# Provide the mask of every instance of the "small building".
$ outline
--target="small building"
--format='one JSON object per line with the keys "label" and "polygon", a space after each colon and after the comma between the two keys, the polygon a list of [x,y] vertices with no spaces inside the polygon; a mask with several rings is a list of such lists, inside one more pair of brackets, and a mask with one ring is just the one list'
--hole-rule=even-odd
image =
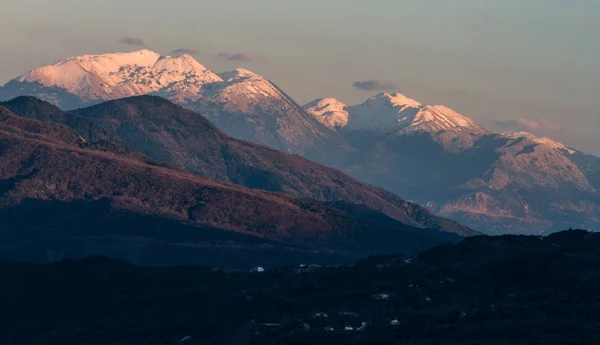
{"label": "small building", "polygon": [[373,297],[378,300],[385,300],[389,299],[390,295],[389,293],[380,293],[373,296]]}

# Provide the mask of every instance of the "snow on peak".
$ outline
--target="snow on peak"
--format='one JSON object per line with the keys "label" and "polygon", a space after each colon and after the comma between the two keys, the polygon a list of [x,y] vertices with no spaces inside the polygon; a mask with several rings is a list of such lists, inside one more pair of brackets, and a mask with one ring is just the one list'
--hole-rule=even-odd
{"label": "snow on peak", "polygon": [[251,71],[241,68],[239,68],[228,72],[220,73],[219,76],[224,81],[221,83],[217,83],[214,88],[210,88],[203,93],[207,96],[221,103],[226,103],[226,110],[242,113],[250,113],[257,107],[265,106],[274,100],[279,100],[285,102],[287,97],[272,83],[266,78]]}
{"label": "snow on peak", "polygon": [[154,65],[153,67],[159,70],[167,70],[175,72],[186,73],[192,72],[199,75],[205,72],[207,68],[199,63],[191,56],[187,54],[183,54],[175,57],[167,56],[161,56]]}
{"label": "snow on peak", "polygon": [[39,83],[44,86],[61,88],[72,94],[91,101],[112,99],[158,92],[168,93],[163,89],[168,87],[180,94],[180,98],[190,98],[198,97],[199,88],[204,84],[222,81],[221,78],[196,61],[192,56],[184,54],[176,57],[164,56],[148,50],[141,50],[136,52],[89,55],[84,55],[65,59],[51,65],[35,69],[17,78],[21,82]]}
{"label": "snow on peak", "polygon": [[129,53],[121,53],[85,55],[73,57],[61,60],[52,65],[42,67],[33,70],[17,78],[18,81],[38,82],[45,86],[64,86],[70,84],[74,79],[83,77],[83,75],[90,72],[98,74],[106,74],[116,72],[122,67],[127,65],[146,66],[151,66],[160,58],[159,54],[146,50],[142,50]]}
{"label": "snow on peak", "polygon": [[320,122],[326,126],[333,129],[347,126],[349,113],[346,111],[347,105],[336,99],[332,98],[321,98],[313,101],[303,106],[307,113],[313,116]]}
{"label": "snow on peak", "polygon": [[402,134],[420,131],[435,133],[441,131],[450,131],[479,134],[489,133],[473,120],[458,113],[444,106],[438,105],[425,105],[398,93],[381,93],[370,98],[365,102],[359,105],[348,107],[349,118],[348,123],[348,128],[356,130],[366,129],[381,132],[394,132]]}
{"label": "snow on peak", "polygon": [[404,121],[408,122],[410,119],[410,127],[416,130],[429,131],[433,131],[434,132],[447,130],[466,131],[477,133],[487,132],[482,128],[473,120],[456,112],[448,107],[440,105],[425,105],[419,109],[419,110],[412,119],[408,118]]}
{"label": "snow on peak", "polygon": [[99,101],[146,94],[152,94],[164,97],[182,105],[191,104],[206,96],[220,102],[231,102],[234,109],[248,109],[265,97],[282,98],[281,92],[267,79],[251,71],[241,68],[218,75],[205,67],[188,54],[183,54],[176,56],[162,56],[147,49],[134,52],[78,56],[62,60],[54,64],[36,69],[18,78],[20,82],[38,83],[48,87],[58,87],[91,103]]}
{"label": "snow on peak", "polygon": [[422,105],[415,100],[398,93],[380,93],[368,99],[367,102],[382,102],[380,101],[386,102],[390,105],[394,107],[418,107]]}
{"label": "snow on peak", "polygon": [[547,137],[538,137],[529,132],[521,131],[519,132],[509,132],[501,133],[501,135],[507,138],[514,139],[526,138],[536,143],[552,149],[559,150],[565,150],[570,154],[574,154],[577,152],[564,144],[554,140]]}
{"label": "snow on peak", "polygon": [[243,68],[238,68],[231,71],[220,73],[219,76],[225,81],[230,82],[237,81],[241,79],[244,79],[256,77],[260,77],[259,75],[253,72]]}

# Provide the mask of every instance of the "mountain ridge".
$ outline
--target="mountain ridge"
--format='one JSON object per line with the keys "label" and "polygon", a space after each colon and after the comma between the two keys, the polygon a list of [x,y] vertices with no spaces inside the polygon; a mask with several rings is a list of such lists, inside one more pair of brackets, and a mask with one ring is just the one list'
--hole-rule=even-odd
{"label": "mountain ridge", "polygon": [[[598,195],[599,158],[583,153],[547,137],[540,137],[528,132],[493,133],[480,126],[474,121],[446,107],[424,105],[403,95],[381,93],[358,105],[342,107],[348,113],[346,126],[331,127],[343,135],[359,154],[349,160],[339,168],[364,181],[376,184],[424,205],[436,212],[470,225],[477,229],[493,228],[492,233],[517,232],[538,233],[571,226],[600,229],[600,205]],[[304,108],[319,120],[318,101],[313,101]],[[330,99],[330,103],[336,104],[338,100]]]}
{"label": "mountain ridge", "polygon": [[[494,233],[513,232],[538,233],[574,226],[595,229],[600,226],[600,205],[597,194],[600,189],[600,159],[546,138],[540,138],[528,133],[492,133],[471,119],[444,106],[423,104],[398,93],[380,93],[353,107],[328,99],[331,109],[318,101],[302,107],[268,79],[246,70],[239,69],[216,75],[217,80],[206,84],[200,78],[197,82],[181,83],[154,93],[200,113],[230,135],[304,157],[341,170],[364,182],[387,189],[412,201],[422,204],[447,217],[455,218],[478,229]],[[81,98],[55,86],[47,87],[25,84],[13,80],[0,89],[0,97],[22,94],[39,95],[58,105],[59,101],[82,103]],[[166,72],[143,67],[126,81],[132,83],[149,78],[151,86]],[[166,158],[173,153],[165,152]]]}
{"label": "mountain ridge", "polygon": [[456,112],[447,107],[439,105],[424,105],[399,93],[387,93],[383,92],[369,98],[361,104],[349,106],[336,99],[331,98],[319,99],[308,103],[304,107],[309,113],[318,118],[324,115],[320,113],[320,109],[330,107],[334,109],[328,115],[339,119],[346,124],[333,126],[350,130],[368,130],[380,132],[394,132],[402,134],[417,132],[464,131],[479,134],[489,134],[490,132],[478,125],[475,121]]}
{"label": "mountain ridge", "polygon": [[[104,101],[148,94],[161,96],[203,114],[220,128],[239,139],[254,141],[283,151],[301,154],[322,162],[344,150],[344,141],[338,133],[329,129],[310,116],[294,101],[270,80],[250,71],[242,69],[216,74],[199,63],[191,55],[165,56],[146,50],[126,53],[86,55],[64,59],[54,64],[32,70],[10,81],[0,88],[0,101],[23,95],[36,96],[67,110],[90,106]],[[329,147],[326,143],[335,143],[335,147]]]}
{"label": "mountain ridge", "polygon": [[[0,143],[3,152],[0,161],[0,256],[6,258],[17,257],[41,260],[50,251],[71,255],[110,253],[118,257],[126,256],[128,251],[158,246],[177,258],[177,248],[193,256],[180,262],[202,263],[202,253],[219,252],[218,248],[224,247],[222,254],[231,253],[240,259],[255,252],[260,255],[265,247],[292,261],[296,251],[304,258],[322,254],[326,260],[349,260],[371,253],[414,250],[461,238],[454,235],[413,227],[388,218],[383,224],[379,211],[356,212],[351,209],[333,208],[317,201],[295,199],[288,195],[259,190],[204,178],[169,166],[140,154],[105,144],[89,142],[68,127],[17,116],[0,105]],[[147,257],[153,262],[161,262],[161,254],[155,258]],[[236,251],[239,246],[251,251]]]}
{"label": "mountain ridge", "polygon": [[[269,191],[283,193],[299,198],[307,197],[323,201],[346,200],[362,204],[378,210],[404,223],[416,226],[455,231],[466,234],[476,234],[469,229],[458,224],[435,216],[428,211],[401,199],[393,194],[378,188],[366,185],[334,169],[314,163],[298,156],[286,154],[260,145],[233,139],[217,128],[201,115],[156,96],[138,96],[129,98],[106,102],[102,104],[66,113],[70,117],[92,125],[110,138],[131,149],[145,154],[158,161],[177,165],[201,176]],[[34,111],[28,110],[23,116],[46,119]],[[0,104],[12,105],[18,116],[20,109],[30,109],[22,105],[14,107],[14,101]],[[75,128],[81,135],[90,132],[87,128]],[[55,121],[60,122],[65,117],[55,117]]]}

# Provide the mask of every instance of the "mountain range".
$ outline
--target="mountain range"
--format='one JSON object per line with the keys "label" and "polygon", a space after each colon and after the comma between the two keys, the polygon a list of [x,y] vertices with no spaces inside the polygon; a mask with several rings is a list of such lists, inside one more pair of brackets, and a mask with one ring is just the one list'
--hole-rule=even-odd
{"label": "mountain range", "polygon": [[597,177],[600,170],[600,159],[564,145],[549,138],[541,138],[527,132],[509,133],[494,133],[485,129],[474,121],[444,106],[425,105],[399,94],[381,93],[356,106],[347,106],[336,100],[318,100],[307,105],[305,109],[326,125],[330,118],[345,125],[330,126],[342,134],[358,153],[341,169],[362,180],[373,183],[427,206],[435,212],[460,221],[488,233],[541,233],[571,226],[583,226],[596,230],[600,224],[600,197]]}
{"label": "mountain range", "polygon": [[264,144],[283,151],[323,158],[328,154],[326,150],[333,142],[342,147],[343,142],[338,133],[329,129],[307,114],[292,99],[266,78],[245,69],[240,69],[218,74],[209,70],[189,55],[165,56],[146,50],[136,52],[80,56],[62,60],[52,65],[33,70],[9,82],[0,89],[0,100],[6,100],[22,95],[34,96],[50,102],[66,110],[97,104],[104,101],[145,94],[161,96],[189,109],[199,111],[220,128],[237,137]]}
{"label": "mountain range", "polygon": [[[530,133],[493,133],[469,118],[441,105],[426,105],[400,94],[380,93],[352,107],[332,98],[319,99],[301,107],[271,81],[248,70],[240,69],[224,73],[213,73],[186,54],[169,58],[143,49],[137,52],[73,57],[31,71],[10,81],[0,89],[0,99],[8,100],[21,95],[33,95],[69,111],[53,121],[78,129],[78,133],[87,138],[107,138],[161,161],[171,162],[199,175],[268,190],[289,193],[296,197],[315,196],[322,186],[316,185],[311,192],[297,193],[298,186],[279,186],[285,178],[264,178],[264,165],[272,164],[273,158],[263,159],[252,182],[242,180],[218,162],[221,158],[205,158],[213,149],[198,148],[202,131],[196,133],[197,120],[190,113],[176,120],[161,118],[161,112],[173,112],[164,106],[137,112],[123,102],[109,103],[81,110],[75,109],[125,97],[149,94],[163,97],[204,116],[226,133],[236,138],[254,142],[282,151],[296,154],[343,171],[358,179],[382,188],[420,204],[445,217],[452,218],[484,233],[544,233],[570,227],[598,229],[600,224],[600,159],[547,138],[537,137]],[[250,159],[261,161],[262,153]],[[328,200],[332,198],[317,195],[317,199]],[[232,146],[225,144],[228,153]],[[310,182],[301,188],[310,188]],[[240,157],[233,155],[232,162]]]}
{"label": "mountain range", "polygon": [[[109,126],[100,120],[97,125],[81,115],[86,109],[79,109],[76,114],[63,112],[49,103],[30,97],[21,97],[0,105],[0,238],[0,258],[26,261],[50,261],[62,258],[76,258],[94,254],[106,255],[141,264],[210,264],[228,267],[246,267],[251,264],[285,264],[305,261],[334,263],[347,262],[375,253],[410,252],[461,238],[449,232],[473,235],[477,233],[455,222],[438,217],[383,190],[365,185],[341,173],[299,157],[230,138],[201,116],[155,96],[140,96],[105,103],[86,110],[96,119],[110,111],[115,117],[106,121],[114,125],[124,122],[124,129],[133,130],[132,123],[143,124],[135,138],[148,144],[148,151],[164,143],[143,136],[164,125],[162,135],[177,133],[175,124],[195,125],[197,149],[205,144],[202,164],[192,161],[220,181],[190,173],[171,161],[161,162],[102,138],[92,141],[85,136],[90,133],[101,137]],[[263,183],[262,190],[240,186],[244,184]],[[58,122],[64,122],[80,129],[80,133]],[[194,140],[180,142],[191,148]],[[252,157],[263,157],[263,166]],[[221,182],[235,179],[238,184]]]}

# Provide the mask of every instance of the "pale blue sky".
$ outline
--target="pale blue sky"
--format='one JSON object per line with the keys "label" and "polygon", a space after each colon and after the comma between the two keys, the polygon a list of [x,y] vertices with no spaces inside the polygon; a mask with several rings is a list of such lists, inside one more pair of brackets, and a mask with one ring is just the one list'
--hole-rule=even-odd
{"label": "pale blue sky", "polygon": [[[318,97],[335,97],[350,104],[358,103],[376,92],[360,91],[353,88],[352,82],[362,80],[388,80],[398,85],[400,92],[426,103],[445,104],[493,129],[493,121],[508,121],[520,118],[552,120],[563,129],[542,133],[584,150],[600,155],[600,112],[597,100],[600,96],[600,0],[235,0],[20,0],[1,2],[0,43],[0,84],[37,66],[48,64],[65,57],[81,54],[135,50],[140,48],[118,43],[121,37],[142,38],[152,50],[166,54],[177,48],[195,49],[206,53],[195,56],[201,63],[218,72],[241,66],[267,76],[302,104]],[[216,58],[218,52],[251,54],[263,58],[262,62],[237,62]]]}

